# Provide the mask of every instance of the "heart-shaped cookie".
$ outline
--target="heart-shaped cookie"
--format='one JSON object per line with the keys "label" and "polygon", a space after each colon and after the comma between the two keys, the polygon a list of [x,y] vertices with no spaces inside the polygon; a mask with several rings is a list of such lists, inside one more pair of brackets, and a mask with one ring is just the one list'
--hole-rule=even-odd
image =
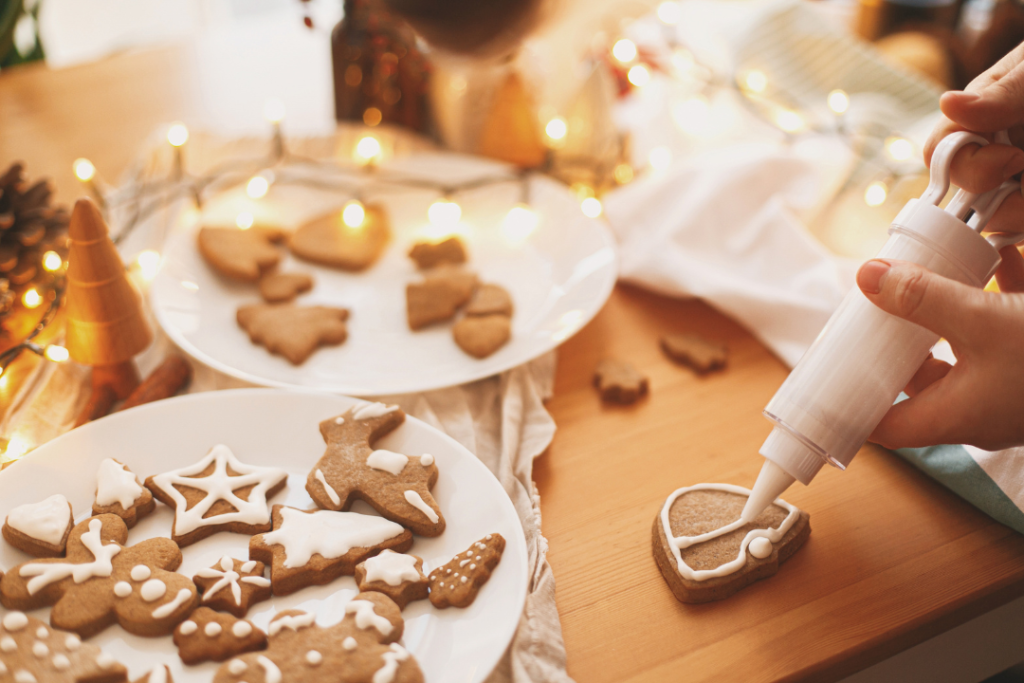
{"label": "heart-shaped cookie", "polygon": [[347,270],[360,271],[372,265],[382,253],[390,237],[389,220],[382,206],[366,205],[362,222],[354,227],[346,224],[341,211],[334,211],[319,217],[301,226],[291,237],[289,245],[293,254],[304,260]]}
{"label": "heart-shaped cookie", "polygon": [[511,319],[507,316],[500,313],[480,316],[467,316],[457,322],[453,328],[453,337],[458,346],[468,354],[477,358],[484,358],[495,352],[511,338]]}
{"label": "heart-shaped cookie", "polygon": [[27,553],[37,557],[60,557],[64,554],[66,543],[73,526],[73,518],[71,506],[63,495],[56,494],[37,503],[32,503],[19,506],[10,511],[2,527],[2,535],[11,545]]}

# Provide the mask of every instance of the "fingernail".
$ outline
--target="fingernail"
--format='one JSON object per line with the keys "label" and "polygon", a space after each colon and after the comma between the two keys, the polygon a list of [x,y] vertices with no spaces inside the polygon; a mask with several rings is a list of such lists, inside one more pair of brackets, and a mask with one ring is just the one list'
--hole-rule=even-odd
{"label": "fingernail", "polygon": [[962,91],[964,92],[956,93],[957,98],[961,100],[962,103],[967,104],[972,104],[976,102],[982,98],[978,93],[974,92]]}
{"label": "fingernail", "polygon": [[857,274],[856,279],[857,284],[862,291],[867,294],[878,294],[881,290],[883,279],[889,270],[891,265],[883,261],[874,259],[866,262],[861,266]]}

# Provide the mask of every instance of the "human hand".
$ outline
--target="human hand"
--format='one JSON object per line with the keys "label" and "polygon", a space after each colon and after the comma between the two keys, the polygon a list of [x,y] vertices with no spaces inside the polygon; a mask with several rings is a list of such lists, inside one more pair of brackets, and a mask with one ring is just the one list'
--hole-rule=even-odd
{"label": "human hand", "polygon": [[882,310],[925,327],[948,340],[958,361],[954,366],[929,356],[904,390],[911,398],[891,407],[869,439],[888,448],[919,447],[950,443],[971,445],[991,451],[1024,444],[1024,307],[1024,259],[1013,245],[1001,250],[1003,261],[996,275],[1002,293],[990,293],[937,275],[915,264],[901,261],[874,259],[863,264],[857,274],[857,283],[864,295]]}
{"label": "human hand", "polygon": [[[951,167],[951,179],[954,184],[971,192],[980,193],[994,189],[1003,182],[1024,170],[1024,99],[1024,42],[996,64],[973,80],[964,91],[947,91],[939,102],[944,116],[931,134],[924,151],[926,163],[930,164],[936,146],[946,135],[959,130],[974,131],[991,140],[995,131],[1008,130],[1012,145],[992,144],[982,147],[968,144],[954,156]],[[1007,198],[988,224],[987,230],[997,232],[1016,232],[1024,228],[1024,198],[1018,193]]]}

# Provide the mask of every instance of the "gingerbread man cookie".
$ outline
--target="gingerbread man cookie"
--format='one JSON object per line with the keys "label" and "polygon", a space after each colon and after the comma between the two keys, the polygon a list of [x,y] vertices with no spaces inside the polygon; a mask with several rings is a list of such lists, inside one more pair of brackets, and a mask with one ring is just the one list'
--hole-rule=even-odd
{"label": "gingerbread man cookie", "polygon": [[348,337],[346,322],[349,314],[348,309],[323,306],[300,306],[292,304],[253,304],[240,307],[236,314],[237,324],[246,331],[253,343],[264,346],[270,353],[282,356],[294,365],[300,365],[321,346],[333,346],[342,344]]}
{"label": "gingerbread man cookie", "polygon": [[146,481],[146,485],[157,499],[175,509],[175,516],[171,537],[182,548],[222,530],[249,535],[270,529],[270,513],[267,500],[283,488],[287,480],[287,473],[280,469],[248,465],[240,462],[226,445],[218,445],[213,447],[203,459],[193,465],[150,477]]}
{"label": "gingerbread man cookie", "polygon": [[124,464],[109,458],[102,461],[98,470],[96,495],[92,508],[93,515],[108,514],[115,514],[122,518],[130,530],[137,522],[155,509],[155,501],[151,492],[140,484],[136,476]]}
{"label": "gingerbread man cookie", "polygon": [[355,579],[361,591],[372,591],[382,593],[390,598],[403,610],[412,601],[428,598],[429,582],[422,570],[423,562],[421,558],[384,549],[379,555],[369,558],[355,567]]}
{"label": "gingerbread man cookie", "polygon": [[193,610],[198,600],[198,591],[189,579],[173,571],[182,561],[181,551],[173,541],[165,538],[153,538],[126,548],[127,529],[123,520],[115,515],[106,514],[87,519],[74,527],[68,541],[66,559],[42,559],[15,566],[0,581],[0,602],[9,609],[31,610],[54,604],[50,619],[54,627],[72,631],[83,637],[90,637],[117,621],[125,630],[140,636],[166,635]]}
{"label": "gingerbread man cookie", "polygon": [[128,681],[126,668],[96,646],[83,643],[77,635],[52,629],[43,622],[20,611],[6,613],[0,621],[0,680],[16,683],[122,683]]}
{"label": "gingerbread man cookie", "polygon": [[315,625],[314,615],[295,610],[278,613],[268,627],[269,645],[265,652],[248,654],[232,659],[221,666],[214,677],[214,683],[280,683],[285,680],[312,683],[423,683],[423,674],[413,656],[396,642],[400,637],[404,626],[399,609],[390,599],[380,593],[361,593],[347,605],[343,620],[330,628]]}
{"label": "gingerbread man cookie", "polygon": [[311,585],[324,585],[343,575],[353,575],[356,565],[383,549],[394,549],[402,553],[412,545],[412,534],[399,525],[377,516],[322,510],[305,511],[275,504],[273,511],[273,531],[255,536],[250,540],[250,558],[268,564],[271,568],[271,582],[274,595],[284,596]]}
{"label": "gingerbread man cookie", "polygon": [[254,560],[242,561],[225,556],[216,564],[210,568],[200,570],[192,579],[202,594],[201,604],[216,610],[228,612],[239,618],[244,617],[251,605],[271,597],[271,582],[263,576],[265,564]]}
{"label": "gingerbread man cookie", "polygon": [[208,264],[225,276],[239,280],[254,282],[277,265],[282,257],[281,251],[274,247],[274,243],[283,240],[286,234],[283,229],[259,226],[248,229],[202,227],[197,237],[199,251]]}
{"label": "gingerbread man cookie", "polygon": [[9,544],[31,555],[38,557],[59,557],[64,554],[67,541],[73,526],[73,514],[70,504],[63,495],[56,494],[37,503],[18,506],[9,512],[2,528],[2,535]]}
{"label": "gingerbread man cookie", "polygon": [[356,499],[365,501],[384,517],[399,523],[421,536],[434,537],[444,532],[445,521],[438,505],[430,492],[438,477],[438,470],[432,455],[410,456],[385,450],[374,450],[370,445],[398,427],[405,419],[405,414],[400,408],[379,403],[371,403],[352,408],[343,415],[320,422],[320,430],[328,448],[308,476],[306,489],[319,507],[331,510],[348,510]]}
{"label": "gingerbread man cookie", "polygon": [[189,618],[178,625],[174,632],[173,641],[178,648],[181,660],[189,666],[206,661],[222,661],[242,653],[265,649],[267,644],[266,634],[247,620],[238,619],[231,615],[216,612],[208,607],[200,607],[191,614]]}
{"label": "gingerbread man cookie", "polygon": [[430,572],[430,601],[435,607],[443,609],[452,606],[464,608],[469,606],[474,600],[481,587],[488,581],[495,567],[499,564],[505,545],[505,540],[499,533],[489,534],[444,565]]}

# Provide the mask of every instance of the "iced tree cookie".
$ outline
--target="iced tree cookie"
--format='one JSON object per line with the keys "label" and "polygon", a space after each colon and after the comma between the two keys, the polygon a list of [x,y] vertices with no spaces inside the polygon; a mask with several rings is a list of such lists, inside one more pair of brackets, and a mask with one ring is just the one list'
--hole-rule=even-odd
{"label": "iced tree cookie", "polygon": [[186,546],[220,531],[227,531],[249,535],[270,530],[270,513],[267,500],[283,488],[287,480],[287,473],[280,469],[248,465],[240,462],[226,445],[217,445],[212,448],[205,457],[193,465],[150,477],[146,481],[146,486],[158,500],[175,509],[175,516],[171,538],[180,546]]}
{"label": "iced tree cookie", "polygon": [[228,612],[239,618],[243,618],[252,604],[269,599],[272,593],[270,580],[263,577],[265,567],[264,563],[253,560],[243,561],[224,555],[213,567],[202,569],[193,577],[193,581],[202,594],[201,604],[215,610]]}
{"label": "iced tree cookie", "polygon": [[395,602],[400,609],[404,609],[410,602],[427,598],[429,591],[429,582],[422,570],[423,562],[421,558],[384,549],[379,555],[369,558],[355,567],[355,579],[361,591],[370,591],[382,593]]}
{"label": "iced tree cookie", "polygon": [[174,631],[173,642],[178,648],[180,659],[187,665],[192,665],[207,661],[222,661],[242,653],[266,649],[267,635],[248,621],[239,619],[231,615],[217,612],[207,607],[200,607],[192,613],[188,619],[180,623]]}
{"label": "iced tree cookie", "polygon": [[363,500],[383,516],[408,528],[418,535],[430,537],[438,536],[444,531],[445,521],[438,505],[430,492],[438,479],[438,469],[431,455],[410,456],[382,449],[374,450],[370,445],[403,423],[406,415],[400,408],[379,403],[371,403],[358,406],[337,417],[320,422],[320,431],[327,445],[326,451],[307,477],[306,489],[319,507],[330,510],[348,510],[356,499]]}
{"label": "iced tree cookie", "polygon": [[67,541],[73,526],[73,516],[71,505],[63,495],[56,494],[37,503],[25,504],[12,509],[8,514],[2,528],[2,535],[8,543],[22,551],[37,557],[59,557],[64,554]]}
{"label": "iced tree cookie", "polygon": [[182,560],[182,553],[174,542],[165,538],[152,538],[130,547],[124,546],[128,533],[124,521],[116,515],[105,514],[87,519],[74,527],[68,541],[66,559],[40,559],[13,567],[0,581],[0,602],[8,609],[30,610],[54,604],[50,619],[53,627],[75,632],[82,637],[92,636],[115,622],[131,633],[142,636],[166,635],[193,610],[198,601],[198,591],[188,578],[174,572]]}
{"label": "iced tree cookie", "polygon": [[257,226],[249,229],[202,227],[197,238],[199,250],[205,261],[217,271],[230,278],[244,281],[255,282],[263,275],[273,269],[280,261],[282,254],[273,244],[284,239],[286,233],[283,229]]}
{"label": "iced tree cookie", "polygon": [[481,587],[488,581],[495,567],[499,564],[505,545],[505,540],[500,534],[492,533],[473,544],[464,552],[460,553],[447,563],[433,570],[429,575],[430,585],[430,601],[435,607],[443,609],[452,606],[463,608],[472,604]]}
{"label": "iced tree cookie", "polygon": [[727,598],[753,582],[774,575],[780,566],[801,547],[810,535],[809,515],[779,498],[751,523],[743,523],[739,517],[749,494],[748,489],[727,484],[699,484],[678,489],[669,496],[655,519],[653,529],[653,554],[660,570],[676,598],[684,603],[701,603]]}
{"label": "iced tree cookie", "polygon": [[123,464],[116,460],[108,458],[101,462],[97,477],[97,489],[92,509],[93,515],[114,514],[122,518],[129,529],[133,528],[137,522],[155,509],[155,501],[150,491],[140,484],[137,477]]}
{"label": "iced tree cookie", "polygon": [[334,346],[342,344],[348,337],[346,321],[349,315],[348,309],[323,306],[300,306],[292,304],[272,304],[263,303],[243,306],[238,309],[236,315],[237,324],[247,333],[253,343],[264,346],[270,353],[282,356],[294,365],[302,365],[320,346]]}
{"label": "iced tree cookie", "polygon": [[77,635],[53,629],[40,620],[18,611],[5,613],[0,621],[0,681],[15,683],[122,683],[128,680],[126,667],[93,645],[83,643]]}
{"label": "iced tree cookie", "polygon": [[366,269],[380,257],[390,237],[390,228],[386,212],[380,206],[369,204],[364,207],[364,218],[357,227],[346,224],[340,211],[335,211],[316,218],[299,227],[290,239],[289,246],[294,255],[304,260],[346,270],[358,271]]}
{"label": "iced tree cookie", "polygon": [[255,536],[250,540],[250,558],[268,564],[271,569],[271,584],[274,595],[281,596],[291,594],[307,586],[327,584],[342,575],[353,575],[357,564],[384,549],[391,549],[403,552],[412,545],[412,534],[399,525],[377,516],[322,510],[305,511],[275,504],[273,511],[273,531]]}

